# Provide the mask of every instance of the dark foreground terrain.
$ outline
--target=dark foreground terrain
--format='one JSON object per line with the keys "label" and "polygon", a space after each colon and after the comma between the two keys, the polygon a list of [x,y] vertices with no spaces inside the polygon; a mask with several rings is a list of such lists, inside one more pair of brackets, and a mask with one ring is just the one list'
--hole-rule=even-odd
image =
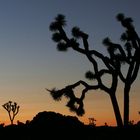
{"label": "dark foreground terrain", "polygon": [[69,116],[64,116],[58,113],[50,112],[40,112],[34,117],[32,121],[26,122],[25,124],[20,122],[16,125],[2,126],[1,124],[0,131],[0,140],[58,140],[108,140],[139,140],[140,138],[140,125],[132,125],[126,128],[109,127],[107,126],[95,127],[87,125],[85,125],[81,122],[75,117]]}

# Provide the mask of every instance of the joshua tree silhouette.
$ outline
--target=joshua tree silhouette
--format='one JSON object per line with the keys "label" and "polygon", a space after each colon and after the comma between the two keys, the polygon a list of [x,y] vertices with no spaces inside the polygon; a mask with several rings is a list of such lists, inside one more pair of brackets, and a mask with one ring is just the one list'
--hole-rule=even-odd
{"label": "joshua tree silhouette", "polygon": [[125,58],[125,62],[128,66],[128,69],[126,73],[126,77],[125,78],[119,69],[120,73],[119,75],[120,79],[124,82],[124,124],[126,127],[129,123],[129,95],[132,84],[133,84],[137,77],[140,65],[139,54],[140,56],[140,39],[136,31],[135,30],[134,26],[132,24],[133,20],[131,18],[127,18],[122,14],[118,14],[117,19],[121,22],[122,26],[126,29],[125,33],[122,34],[121,39],[121,40],[125,42],[125,51],[127,51],[123,55]]}
{"label": "joshua tree silhouette", "polygon": [[96,126],[96,122],[95,124],[96,120],[93,116],[92,118],[88,118],[89,120],[89,125]]}
{"label": "joshua tree silhouette", "polygon": [[12,101],[10,101],[8,102],[3,105],[1,106],[3,106],[5,110],[7,110],[11,123],[12,126],[13,124],[13,122],[16,115],[18,114],[20,106],[18,106],[16,102],[12,103]]}
{"label": "joshua tree silhouette", "polygon": [[[48,90],[56,101],[60,101],[60,100],[63,95],[69,99],[67,105],[70,109],[70,110],[75,112],[79,115],[84,115],[84,106],[83,101],[87,92],[91,90],[95,90],[100,89],[106,92],[110,97],[113,107],[118,127],[119,126],[123,126],[123,123],[118,104],[116,96],[116,92],[118,84],[118,77],[124,82],[124,125],[128,125],[129,119],[129,94],[131,86],[137,76],[140,64],[138,57],[140,53],[140,40],[132,24],[132,18],[127,18],[122,14],[118,14],[117,17],[118,21],[120,21],[123,27],[127,28],[126,29],[125,33],[122,34],[121,38],[125,43],[125,47],[123,47],[119,44],[114,43],[108,38],[103,39],[103,43],[107,48],[109,56],[105,56],[95,50],[90,50],[88,42],[88,34],[82,31],[77,27],[72,28],[72,38],[69,38],[64,30],[64,26],[66,25],[65,17],[62,15],[58,15],[55,19],[55,21],[51,23],[50,28],[51,31],[54,32],[52,38],[57,43],[57,47],[59,51],[66,51],[70,48],[86,56],[93,67],[93,71],[86,71],[85,77],[90,80],[96,80],[97,85],[90,85],[86,82],[81,80],[71,85],[69,85],[62,89],[58,90],[56,89]],[[80,98],[77,98],[74,93],[74,89],[80,85],[82,85],[85,87],[82,91]],[[110,75],[112,78],[111,83],[109,87],[104,83],[102,79],[104,75]],[[122,69],[122,65],[126,65],[125,64],[129,66],[126,76],[124,76]],[[98,58],[103,62],[104,66],[101,68],[99,67]],[[83,47],[80,47],[80,44],[77,39],[81,39],[83,43]]]}

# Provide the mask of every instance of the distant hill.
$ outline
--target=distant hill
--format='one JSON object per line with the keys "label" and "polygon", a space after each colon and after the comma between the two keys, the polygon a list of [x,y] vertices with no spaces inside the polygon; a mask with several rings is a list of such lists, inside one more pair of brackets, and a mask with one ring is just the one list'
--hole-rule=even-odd
{"label": "distant hill", "polygon": [[40,112],[33,118],[34,119],[30,121],[29,126],[28,128],[33,139],[37,139],[38,137],[38,140],[43,139],[45,136],[46,138],[49,137],[51,139],[55,139],[68,140],[77,139],[81,138],[81,136],[86,138],[86,134],[84,133],[85,125],[80,121],[79,121],[77,117],[70,116],[66,116],[58,113],[52,112],[42,111],[44,112]]}
{"label": "distant hill", "polygon": [[84,124],[80,121],[79,121],[77,117],[69,116],[62,115],[62,114],[49,111],[50,112],[44,111],[43,112],[39,112],[33,119],[30,123],[31,126],[34,127],[45,128],[43,127],[48,128],[71,128],[75,129],[79,128],[84,127]]}

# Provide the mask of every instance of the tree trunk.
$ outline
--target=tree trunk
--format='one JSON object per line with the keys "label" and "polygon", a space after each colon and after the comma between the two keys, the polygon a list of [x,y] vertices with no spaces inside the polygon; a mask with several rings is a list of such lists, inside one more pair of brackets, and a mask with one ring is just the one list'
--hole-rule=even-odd
{"label": "tree trunk", "polygon": [[124,90],[124,126],[128,126],[129,122],[129,92],[131,87],[129,83],[128,85],[126,82]]}
{"label": "tree trunk", "polygon": [[116,119],[117,125],[119,127],[123,127],[123,123],[121,115],[118,104],[115,94],[113,93],[114,94],[110,94],[110,96],[113,107]]}
{"label": "tree trunk", "polygon": [[11,120],[11,125],[13,125],[13,120]]}

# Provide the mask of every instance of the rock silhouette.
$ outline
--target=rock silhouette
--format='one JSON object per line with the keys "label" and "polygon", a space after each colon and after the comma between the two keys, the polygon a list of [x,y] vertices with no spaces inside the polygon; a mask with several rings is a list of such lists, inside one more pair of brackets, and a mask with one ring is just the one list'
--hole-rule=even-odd
{"label": "rock silhouette", "polygon": [[39,112],[33,119],[30,123],[30,125],[31,127],[42,128],[54,129],[56,128],[67,129],[71,129],[69,128],[75,129],[84,127],[84,124],[77,119],[77,117],[69,116],[65,116],[59,113],[51,112],[43,111],[45,112]]}

